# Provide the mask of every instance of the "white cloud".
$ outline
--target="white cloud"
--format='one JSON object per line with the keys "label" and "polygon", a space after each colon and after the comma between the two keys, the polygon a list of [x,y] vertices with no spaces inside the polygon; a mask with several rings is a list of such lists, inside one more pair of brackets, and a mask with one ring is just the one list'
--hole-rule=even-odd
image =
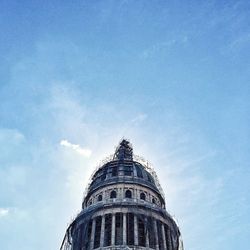
{"label": "white cloud", "polygon": [[142,114],[144,113],[140,114],[131,121],[131,123],[136,123],[144,121],[147,117],[147,114]]}
{"label": "white cloud", "polygon": [[171,49],[175,46],[179,45],[183,45],[187,43],[189,39],[188,36],[185,35],[176,39],[171,39],[167,41],[159,42],[155,44],[154,44],[150,47],[145,49],[142,54],[142,57],[146,59],[151,57],[157,54],[157,55],[160,54],[164,53]]}
{"label": "white cloud", "polygon": [[9,214],[9,210],[5,208],[0,208],[0,218],[3,217],[7,216]]}
{"label": "white cloud", "polygon": [[93,152],[89,149],[80,147],[81,146],[77,144],[73,144],[66,140],[61,140],[60,143],[60,145],[73,149],[73,150],[82,155],[85,157],[90,157],[92,153]]}

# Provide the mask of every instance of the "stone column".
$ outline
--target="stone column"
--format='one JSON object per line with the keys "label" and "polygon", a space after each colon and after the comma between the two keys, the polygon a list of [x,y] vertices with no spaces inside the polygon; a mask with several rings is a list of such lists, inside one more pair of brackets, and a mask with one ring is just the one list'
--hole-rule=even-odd
{"label": "stone column", "polygon": [[112,226],[111,241],[111,245],[114,246],[115,244],[115,214],[112,214]]}
{"label": "stone column", "polygon": [[152,197],[150,193],[148,193],[148,200],[151,204],[152,202]]}
{"label": "stone column", "polygon": [[124,213],[123,216],[123,245],[126,245],[127,243],[127,225],[126,221],[127,217],[126,218],[126,213]]}
{"label": "stone column", "polygon": [[105,229],[104,231],[105,225],[105,216],[103,215],[102,217],[101,228],[100,243],[100,247],[103,247],[104,245],[104,235]]}
{"label": "stone column", "polygon": [[172,242],[170,229],[168,227],[167,231],[168,245],[168,250],[173,250],[172,247]]}
{"label": "stone column", "polygon": [[164,250],[167,250],[167,246],[165,234],[165,228],[163,223],[161,224],[162,230],[162,234],[163,244]]}
{"label": "stone column", "polygon": [[137,246],[138,246],[138,221],[137,216],[138,215],[134,214],[134,245]]}
{"label": "stone column", "polygon": [[90,247],[90,249],[94,249],[94,242],[95,232],[96,222],[96,218],[94,218],[92,222],[91,238]]}
{"label": "stone column", "polygon": [[145,230],[146,243],[146,247],[148,250],[149,246],[149,227],[152,225],[148,225],[148,220],[146,216],[144,222],[145,227],[144,225],[146,232]]}
{"label": "stone column", "polygon": [[157,223],[155,219],[154,219],[153,223],[154,229],[155,238],[156,244],[156,250],[159,250],[159,243],[158,236]]}
{"label": "stone column", "polygon": [[122,199],[123,198],[122,189],[123,188],[120,188],[116,191],[118,191],[117,198]]}
{"label": "stone column", "polygon": [[135,191],[135,197],[137,201],[139,198],[138,194],[139,194],[138,188],[136,188]]}

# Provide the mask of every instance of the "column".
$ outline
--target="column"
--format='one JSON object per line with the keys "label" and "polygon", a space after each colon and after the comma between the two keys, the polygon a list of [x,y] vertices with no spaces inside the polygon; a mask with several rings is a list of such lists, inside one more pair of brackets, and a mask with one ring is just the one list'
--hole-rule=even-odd
{"label": "column", "polygon": [[94,249],[94,240],[95,232],[96,222],[96,218],[94,218],[92,222],[91,238],[90,247],[90,249]]}
{"label": "column", "polygon": [[111,245],[114,246],[115,244],[115,214],[112,214],[112,228],[111,241]]}
{"label": "column", "polygon": [[126,217],[126,213],[123,213],[123,245],[126,245],[127,243],[127,226]]}
{"label": "column", "polygon": [[139,199],[138,194],[139,193],[137,187],[134,191],[135,193],[135,197],[133,198],[136,198],[137,201]]}
{"label": "column", "polygon": [[162,232],[163,244],[164,250],[167,250],[167,246],[166,242],[165,231],[164,224],[162,223],[161,222]]}
{"label": "column", "polygon": [[138,246],[138,223],[137,216],[138,215],[134,214],[134,245]]}
{"label": "column", "polygon": [[105,225],[105,216],[104,215],[102,216],[101,229],[100,243],[100,247],[103,247],[104,245],[104,239]]}
{"label": "column", "polygon": [[152,225],[148,225],[148,220],[146,216],[145,219],[144,223],[145,227],[146,241],[146,247],[148,250],[149,246],[149,227]]}
{"label": "column", "polygon": [[167,229],[168,245],[168,250],[172,250],[172,242],[170,228]]}
{"label": "column", "polygon": [[156,250],[159,250],[159,243],[158,236],[157,223],[155,219],[154,218],[154,223],[153,221],[154,226],[154,230],[156,245]]}

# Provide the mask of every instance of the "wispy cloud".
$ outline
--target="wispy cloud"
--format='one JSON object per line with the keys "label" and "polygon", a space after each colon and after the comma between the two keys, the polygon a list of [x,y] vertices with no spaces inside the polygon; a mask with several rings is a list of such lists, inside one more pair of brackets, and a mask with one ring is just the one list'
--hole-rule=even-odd
{"label": "wispy cloud", "polygon": [[0,208],[0,218],[3,217],[7,216],[9,213],[9,209],[4,208]]}
{"label": "wispy cloud", "polygon": [[184,35],[185,36],[175,39],[171,39],[167,41],[159,42],[155,44],[154,44],[150,47],[145,49],[142,54],[142,57],[145,59],[149,58],[157,54],[165,53],[168,50],[174,47],[174,46],[186,44],[188,41],[188,36]]}
{"label": "wispy cloud", "polygon": [[67,140],[61,140],[60,143],[60,145],[66,147],[70,148],[80,154],[87,158],[91,156],[92,152],[91,150],[86,148],[82,148],[81,146],[77,144],[73,144],[71,143]]}
{"label": "wispy cloud", "polygon": [[142,113],[140,114],[133,119],[132,118],[131,123],[138,123],[144,121],[146,118],[147,120],[147,114]]}

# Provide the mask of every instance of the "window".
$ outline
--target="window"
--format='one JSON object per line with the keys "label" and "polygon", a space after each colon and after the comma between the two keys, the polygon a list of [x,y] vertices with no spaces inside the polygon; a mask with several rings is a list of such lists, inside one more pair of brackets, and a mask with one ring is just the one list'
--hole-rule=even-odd
{"label": "window", "polygon": [[117,166],[113,167],[112,168],[112,172],[111,173],[112,177],[119,175],[118,174]]}
{"label": "window", "polygon": [[125,198],[132,198],[132,192],[130,190],[126,190],[125,194]]}
{"label": "window", "polygon": [[133,171],[133,170],[132,166],[126,165],[124,167],[124,175],[127,176],[131,176]]}
{"label": "window", "polygon": [[98,197],[98,202],[101,201],[102,201],[102,197],[101,193]]}
{"label": "window", "polygon": [[112,190],[114,191],[111,191],[110,196],[110,198],[116,198],[117,194],[116,195],[116,191]]}
{"label": "window", "polygon": [[152,203],[155,204],[156,203],[154,198],[152,198]]}
{"label": "window", "polygon": [[105,168],[104,169],[101,173],[102,174],[101,177],[101,181],[104,181],[106,178],[107,171],[107,167]]}
{"label": "window", "polygon": [[145,201],[146,199],[145,193],[142,192],[140,195],[140,199]]}
{"label": "window", "polygon": [[136,167],[137,177],[142,178],[143,178],[142,172],[141,168],[137,165],[135,165]]}

